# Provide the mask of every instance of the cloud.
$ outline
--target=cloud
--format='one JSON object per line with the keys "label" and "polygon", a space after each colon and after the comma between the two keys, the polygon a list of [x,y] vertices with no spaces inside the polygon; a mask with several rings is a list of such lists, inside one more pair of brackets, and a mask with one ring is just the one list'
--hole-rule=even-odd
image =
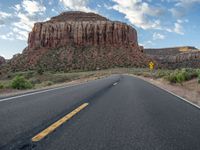
{"label": "cloud", "polygon": [[0,39],[6,40],[10,40],[10,41],[14,40],[13,35],[14,35],[13,32],[10,32],[5,35],[0,35]]}
{"label": "cloud", "polygon": [[6,22],[12,15],[9,13],[4,12],[0,11],[0,26],[2,27]]}
{"label": "cloud", "polygon": [[41,14],[46,11],[46,7],[44,6],[40,3],[36,1],[32,0],[23,0],[22,2],[22,6],[27,13],[28,11],[28,14],[32,16],[33,15],[35,15],[37,13],[41,13]]}
{"label": "cloud", "polygon": [[16,21],[11,24],[11,31],[14,33],[13,38],[20,40],[27,40],[28,36],[28,34],[32,29],[33,26],[35,22],[42,21],[46,20],[44,19],[46,18],[42,18],[43,14],[46,10],[46,8],[40,1],[30,0],[24,0],[20,2],[22,3],[17,4],[13,7],[12,7],[15,11],[15,13],[14,13]]}
{"label": "cloud", "polygon": [[20,4],[16,4],[13,8],[14,10],[18,12],[19,10],[20,12],[21,8]]}
{"label": "cloud", "polygon": [[177,3],[174,5],[178,7],[188,8],[192,7],[194,4],[200,3],[200,0],[176,0]]}
{"label": "cloud", "polygon": [[13,31],[16,35],[15,39],[26,41],[28,37],[28,32],[26,31],[21,30],[18,28],[13,28]]}
{"label": "cloud", "polygon": [[161,40],[165,39],[165,36],[163,34],[157,33],[155,32],[153,35],[153,40]]}
{"label": "cloud", "polygon": [[14,11],[11,16],[11,14],[3,12],[0,11],[0,24],[1,26],[6,23],[3,21],[7,20],[5,19],[11,17],[14,21],[10,24],[9,25],[10,32],[7,34],[1,35],[1,39],[13,40],[14,39],[22,40],[26,41],[28,37],[28,33],[31,31],[33,26],[35,22],[41,21],[45,21],[43,20],[47,19],[43,17],[44,12],[45,14],[46,8],[42,3],[42,1],[30,0],[22,0],[21,3],[17,4],[12,7],[11,7]]}
{"label": "cloud", "polygon": [[32,27],[33,27],[34,21],[29,18],[28,16],[23,13],[21,13],[21,12],[17,14],[17,16],[19,19],[19,21],[12,24],[14,25],[14,26],[20,29],[22,29],[26,31],[31,31]]}
{"label": "cloud", "polygon": [[11,17],[11,14],[9,13],[4,12],[0,11],[0,18],[6,19],[5,18]]}
{"label": "cloud", "polygon": [[183,28],[181,24],[177,22],[173,25],[176,26],[174,28],[174,32],[181,35],[184,35]]}
{"label": "cloud", "polygon": [[92,9],[88,7],[88,0],[60,0],[60,1],[65,7],[66,8],[70,10],[82,11],[87,12],[94,12],[94,10],[92,10]]}
{"label": "cloud", "polygon": [[129,20],[131,23],[140,28],[145,29],[161,29],[160,20],[156,19],[148,18],[151,17],[157,17],[163,14],[164,10],[160,8],[153,6],[151,6],[147,3],[140,0],[111,0],[115,3],[113,7],[111,8],[125,15],[125,18]]}
{"label": "cloud", "polygon": [[151,41],[151,40],[147,40],[149,41],[146,41],[142,43],[139,44],[143,46],[146,47],[150,47],[155,45],[156,44]]}
{"label": "cloud", "polygon": [[171,2],[175,4],[173,4],[174,7],[168,10],[172,13],[173,16],[177,18],[181,18],[187,15],[187,13],[191,10],[191,6],[192,7],[196,4],[200,4],[200,0],[167,0],[167,2]]}
{"label": "cloud", "polygon": [[183,10],[180,8],[173,8],[169,9],[169,10],[175,18],[181,18],[185,16],[186,14],[186,12],[184,8]]}

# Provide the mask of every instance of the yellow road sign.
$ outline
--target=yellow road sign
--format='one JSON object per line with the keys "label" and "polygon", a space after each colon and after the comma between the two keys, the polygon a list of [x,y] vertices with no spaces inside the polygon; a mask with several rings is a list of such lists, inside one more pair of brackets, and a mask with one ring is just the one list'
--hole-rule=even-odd
{"label": "yellow road sign", "polygon": [[152,70],[154,69],[154,64],[151,60],[151,62],[149,62],[149,69]]}

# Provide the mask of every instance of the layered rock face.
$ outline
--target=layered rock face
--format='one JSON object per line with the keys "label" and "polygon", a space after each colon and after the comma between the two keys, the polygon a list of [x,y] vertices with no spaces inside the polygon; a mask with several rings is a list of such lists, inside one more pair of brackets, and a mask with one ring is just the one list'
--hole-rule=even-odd
{"label": "layered rock face", "polygon": [[52,18],[51,20],[44,23],[36,23],[32,31],[29,35],[28,44],[28,49],[35,49],[43,47],[50,48],[55,48],[68,45],[85,46],[93,45],[108,46],[108,45],[115,46],[120,46],[124,45],[128,46],[131,45],[136,47],[138,46],[137,41],[137,35],[136,30],[132,28],[132,27],[120,22],[112,22],[105,18],[98,15],[91,13],[71,12],[69,13],[64,13],[57,17]]}
{"label": "layered rock face", "polygon": [[154,49],[145,49],[144,52],[150,57],[158,62],[162,67],[172,69],[186,67],[195,68],[199,68],[200,66],[200,51],[194,47],[187,46],[185,47],[176,47],[172,48]]}
{"label": "layered rock face", "polygon": [[4,57],[0,56],[0,66],[5,63],[6,63],[6,61]]}
{"label": "layered rock face", "polygon": [[34,69],[41,66],[47,70],[51,69],[60,70],[72,70],[76,69],[87,70],[92,70],[98,68],[102,69],[102,68],[131,66],[135,66],[142,67],[147,65],[150,59],[143,54],[141,48],[138,44],[137,38],[137,34],[136,30],[127,24],[115,21],[111,21],[99,15],[93,13],[75,12],[64,12],[58,16],[51,18],[51,20],[45,22],[35,23],[31,33],[29,34],[28,43],[28,47],[24,50],[22,54],[14,58],[10,61],[13,70],[19,70]]}

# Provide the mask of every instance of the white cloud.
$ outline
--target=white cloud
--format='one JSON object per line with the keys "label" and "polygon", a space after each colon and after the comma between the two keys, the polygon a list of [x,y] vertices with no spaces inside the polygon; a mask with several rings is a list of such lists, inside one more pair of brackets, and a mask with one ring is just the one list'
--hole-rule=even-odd
{"label": "white cloud", "polygon": [[188,23],[190,21],[187,19],[183,19],[185,20],[178,19],[177,22],[181,24],[182,23]]}
{"label": "white cloud", "polygon": [[153,40],[161,40],[165,39],[165,36],[163,34],[157,33],[155,32],[153,35]]}
{"label": "white cloud", "polygon": [[192,6],[197,3],[200,3],[200,0],[175,0],[177,1],[176,6],[186,8],[188,8]]}
{"label": "white cloud", "polygon": [[[21,3],[17,4],[13,7],[12,7],[15,11],[16,12],[12,14],[14,15],[16,21],[11,24],[11,30],[14,34],[15,35],[10,35],[11,38],[11,36],[15,39],[21,40],[25,40],[26,41],[28,37],[28,33],[31,31],[33,26],[35,22],[42,21],[46,20],[44,19],[42,19],[43,14],[46,10],[46,8],[42,3],[42,1],[30,0],[22,0]],[[4,36],[0,38],[4,38],[4,39],[8,37],[7,35],[2,35]],[[5,14],[4,15],[5,17]]]}
{"label": "white cloud", "polygon": [[3,27],[5,27],[5,25],[0,23],[0,28]]}
{"label": "white cloud", "polygon": [[3,19],[10,17],[11,17],[11,14],[9,13],[4,12],[0,11],[0,18]]}
{"label": "white cloud", "polygon": [[169,10],[172,14],[174,17],[179,18],[183,17],[192,9],[190,8],[196,4],[200,4],[200,0],[168,0],[166,1],[175,3],[173,8],[169,9]]}
{"label": "white cloud", "polygon": [[18,13],[17,16],[19,18],[19,22],[17,22],[13,23],[14,26],[26,31],[29,31],[27,32],[31,31],[32,27],[33,27],[34,21],[33,21],[26,15],[22,13]]}
{"label": "white cloud", "polygon": [[174,26],[174,32],[181,35],[184,35],[183,28],[181,24],[177,22],[177,23],[174,24],[175,28]]}
{"label": "white cloud", "polygon": [[143,46],[146,47],[150,47],[155,45],[156,44],[151,41],[151,40],[147,40],[149,41],[146,41],[142,43],[139,44]]}
{"label": "white cloud", "polygon": [[14,29],[13,27],[13,32],[16,34],[15,39],[22,40],[26,41],[28,37],[28,32],[15,27]]}
{"label": "white cloud", "polygon": [[10,41],[14,40],[13,35],[14,35],[13,32],[10,32],[5,35],[0,35],[0,39],[7,40],[12,40]]}
{"label": "white cloud", "polygon": [[88,0],[60,0],[60,1],[65,7],[66,8],[70,10],[82,11],[87,12],[94,12],[94,10],[90,9],[88,6]]}
{"label": "white cloud", "polygon": [[15,8],[13,9],[17,11],[17,12],[21,10],[21,8],[20,4],[16,4],[13,8]]}
{"label": "white cloud", "polygon": [[145,29],[161,29],[160,20],[156,19],[150,19],[147,17],[156,17],[160,16],[163,12],[163,9],[157,7],[151,6],[147,3],[140,0],[111,0],[116,3],[115,4],[112,8],[117,11],[125,15],[126,20],[127,19],[133,24],[138,27]]}
{"label": "white cloud", "polygon": [[173,8],[169,9],[169,10],[175,18],[180,18],[184,17],[186,13],[185,10],[183,10],[179,8]]}
{"label": "white cloud", "polygon": [[22,2],[22,6],[26,12],[28,12],[29,15],[35,15],[37,13],[42,13],[46,11],[46,7],[39,3],[39,2],[32,0],[23,0]]}
{"label": "white cloud", "polygon": [[103,5],[106,9],[110,10],[114,8],[113,7],[108,5],[105,3]]}
{"label": "white cloud", "polygon": [[6,23],[12,16],[10,13],[8,13],[0,11],[0,27],[3,27]]}

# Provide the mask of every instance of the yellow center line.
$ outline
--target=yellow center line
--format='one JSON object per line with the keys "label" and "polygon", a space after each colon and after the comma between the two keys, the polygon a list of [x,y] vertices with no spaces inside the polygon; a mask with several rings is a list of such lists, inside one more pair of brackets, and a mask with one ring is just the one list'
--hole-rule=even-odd
{"label": "yellow center line", "polygon": [[89,103],[85,103],[83,104],[68,114],[62,118],[51,125],[47,128],[42,131],[32,138],[33,143],[34,142],[37,142],[41,140],[56,129],[57,128],[70,119],[79,112],[87,106],[89,105]]}

